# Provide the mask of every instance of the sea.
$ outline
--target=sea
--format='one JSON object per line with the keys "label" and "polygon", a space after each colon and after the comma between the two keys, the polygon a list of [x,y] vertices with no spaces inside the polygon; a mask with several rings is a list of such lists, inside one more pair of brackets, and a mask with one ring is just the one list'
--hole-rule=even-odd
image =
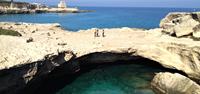
{"label": "sea", "polygon": [[[87,71],[82,71],[78,74],[72,75],[67,75],[60,77],[56,76],[40,85],[39,89],[35,91],[34,90],[35,94],[155,94],[151,88],[150,83],[154,75],[159,72],[164,71],[164,69],[156,68],[152,66],[145,66],[149,63],[146,61],[142,61],[143,65],[138,65],[136,61],[130,61],[129,64],[111,65],[100,65],[92,69],[87,69]],[[63,29],[69,30],[73,32],[77,32],[79,30],[84,30],[94,28],[119,28],[123,27],[138,28],[150,29],[159,27],[160,20],[164,18],[169,12],[191,12],[200,11],[200,9],[194,8],[150,8],[128,7],[79,7],[80,9],[85,10],[93,10],[93,12],[81,13],[52,13],[30,14],[10,14],[0,15],[0,22],[17,22],[40,23],[59,23]],[[30,92],[26,94],[31,94]]]}
{"label": "sea", "polygon": [[4,15],[0,15],[0,22],[4,21],[17,22],[41,23],[57,23],[61,24],[62,28],[68,30],[76,32],[76,31],[85,29],[98,28],[118,28],[125,27],[136,28],[140,28],[149,29],[159,27],[160,20],[166,16],[169,12],[189,12],[200,11],[200,9],[196,8],[152,8],[126,7],[77,7],[83,10],[92,10],[95,12],[81,13],[52,13],[32,14],[22,14]]}

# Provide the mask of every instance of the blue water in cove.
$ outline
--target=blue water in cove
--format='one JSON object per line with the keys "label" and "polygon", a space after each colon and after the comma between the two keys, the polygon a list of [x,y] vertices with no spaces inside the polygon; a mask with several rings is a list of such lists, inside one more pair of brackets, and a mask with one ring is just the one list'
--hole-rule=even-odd
{"label": "blue water in cove", "polygon": [[0,21],[24,22],[39,23],[60,23],[63,28],[68,30],[75,31],[82,29],[99,28],[117,28],[121,27],[142,28],[147,28],[145,29],[155,28],[159,26],[160,20],[164,17],[170,12],[185,12],[200,11],[200,9],[186,8],[135,8],[105,7],[80,7],[80,9],[89,10],[95,10],[95,12],[83,13],[76,13],[78,14],[70,13],[54,13],[34,14],[28,14],[8,15],[0,15]]}
{"label": "blue water in cove", "polygon": [[[38,85],[34,85],[24,92],[21,94],[155,94],[151,88],[150,84],[155,74],[155,73],[168,71],[169,72],[178,72],[172,70],[166,69],[164,68],[156,62],[146,59],[140,58],[142,59],[127,61],[119,61],[111,63],[94,64],[85,62],[80,64],[80,71],[76,72],[70,71],[72,69],[73,71],[74,64],[72,64],[68,63],[68,66],[62,68],[56,69],[47,77],[43,81],[38,83]],[[36,91],[34,88],[37,87]]]}
{"label": "blue water in cove", "polygon": [[150,86],[150,83],[154,76],[156,72],[158,72],[162,71],[161,69],[150,66],[141,65],[137,64],[123,64],[121,65],[117,65],[105,66],[107,65],[100,66],[81,75],[77,78],[71,83],[67,85],[56,93],[57,94],[156,94],[151,90]]}

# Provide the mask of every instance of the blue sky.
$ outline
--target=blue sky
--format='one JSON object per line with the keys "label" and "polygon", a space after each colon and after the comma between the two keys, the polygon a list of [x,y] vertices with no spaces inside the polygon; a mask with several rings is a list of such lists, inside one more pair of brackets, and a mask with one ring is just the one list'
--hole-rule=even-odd
{"label": "blue sky", "polygon": [[[186,7],[193,8],[200,8],[200,0],[66,0],[68,4],[68,5],[73,6],[102,6],[119,7],[179,7],[188,8]],[[59,0],[17,0],[20,1],[24,1],[33,2],[44,3],[48,5],[55,5],[57,4]]]}

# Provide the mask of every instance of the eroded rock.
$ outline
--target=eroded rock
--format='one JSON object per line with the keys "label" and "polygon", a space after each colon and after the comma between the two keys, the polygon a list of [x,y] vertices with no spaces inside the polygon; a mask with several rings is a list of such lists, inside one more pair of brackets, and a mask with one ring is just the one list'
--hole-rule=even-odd
{"label": "eroded rock", "polygon": [[198,25],[193,28],[194,32],[193,33],[193,37],[197,39],[200,39],[200,24]]}
{"label": "eroded rock", "polygon": [[192,35],[195,35],[196,38],[197,36],[198,35],[193,33],[197,32],[194,30],[199,24],[200,26],[200,20],[199,18],[200,12],[188,13],[182,13],[178,12],[176,13],[170,13],[161,21],[160,26],[160,27],[164,29],[163,32],[165,32],[171,35],[175,34],[177,37],[181,37],[188,36],[195,37]]}
{"label": "eroded rock", "polygon": [[170,73],[166,72],[168,73],[160,73],[156,74],[156,75],[152,81],[151,84],[153,90],[158,94],[200,94],[200,86],[196,83],[190,79],[180,74],[176,73]]}

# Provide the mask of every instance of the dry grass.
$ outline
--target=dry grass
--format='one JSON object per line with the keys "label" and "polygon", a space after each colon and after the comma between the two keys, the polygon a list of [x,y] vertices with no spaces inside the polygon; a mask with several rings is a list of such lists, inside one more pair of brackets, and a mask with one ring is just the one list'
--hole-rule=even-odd
{"label": "dry grass", "polygon": [[0,30],[0,35],[6,35],[17,36],[21,36],[21,34],[19,32],[11,30],[1,29]]}

